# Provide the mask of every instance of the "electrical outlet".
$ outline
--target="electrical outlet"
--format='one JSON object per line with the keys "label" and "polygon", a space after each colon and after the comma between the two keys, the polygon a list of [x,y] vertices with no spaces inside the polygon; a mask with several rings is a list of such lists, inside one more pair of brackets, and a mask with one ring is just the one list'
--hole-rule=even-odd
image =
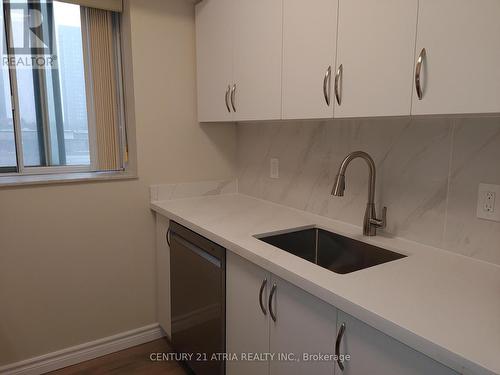
{"label": "electrical outlet", "polygon": [[270,178],[277,179],[279,178],[279,159],[275,158],[271,158],[270,161]]}
{"label": "electrical outlet", "polygon": [[485,196],[484,211],[492,213],[494,213],[495,209],[495,201],[496,195],[494,192],[488,191]]}
{"label": "electrical outlet", "polygon": [[479,189],[477,209],[477,216],[478,218],[500,222],[500,206],[499,202],[500,192],[500,185],[480,184]]}

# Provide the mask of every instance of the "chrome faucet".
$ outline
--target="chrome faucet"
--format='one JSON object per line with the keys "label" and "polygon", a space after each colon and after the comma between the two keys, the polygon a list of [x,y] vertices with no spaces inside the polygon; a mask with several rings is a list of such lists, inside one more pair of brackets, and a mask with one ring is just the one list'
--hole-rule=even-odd
{"label": "chrome faucet", "polygon": [[345,186],[345,172],[351,161],[357,158],[362,158],[367,164],[369,168],[369,178],[368,201],[366,208],[363,226],[363,234],[366,236],[375,236],[377,228],[385,228],[386,222],[387,208],[383,207],[382,218],[377,220],[374,200],[375,200],[376,168],[375,164],[371,156],[365,152],[361,151],[356,151],[349,154],[342,162],[332,191],[332,195],[340,197],[344,196]]}

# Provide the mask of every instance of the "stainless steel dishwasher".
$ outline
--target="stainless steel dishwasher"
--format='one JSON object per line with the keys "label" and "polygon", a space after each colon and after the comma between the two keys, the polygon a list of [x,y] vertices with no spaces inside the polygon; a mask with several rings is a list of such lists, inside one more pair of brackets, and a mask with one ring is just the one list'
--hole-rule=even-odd
{"label": "stainless steel dishwasher", "polygon": [[213,358],[225,352],[225,272],[226,256],[225,249],[192,231],[176,223],[171,221],[167,236],[170,248],[171,284],[172,344],[177,353],[187,353],[190,357],[183,362],[197,375],[223,375],[225,371],[225,361]]}

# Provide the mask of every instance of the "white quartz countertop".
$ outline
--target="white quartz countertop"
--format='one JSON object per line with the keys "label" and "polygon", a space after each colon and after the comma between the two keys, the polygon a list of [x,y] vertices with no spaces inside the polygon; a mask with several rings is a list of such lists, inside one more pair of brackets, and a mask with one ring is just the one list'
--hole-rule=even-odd
{"label": "white quartz countertop", "polygon": [[[369,238],[362,236],[361,228],[291,208],[239,194],[220,195],[155,202],[151,204],[153,210],[185,226],[286,280],[396,339],[463,374],[500,374],[500,267],[445,251],[405,240],[380,236]],[[336,274],[299,258],[263,242],[253,236],[307,226],[315,226],[409,256],[402,259],[344,275]]]}

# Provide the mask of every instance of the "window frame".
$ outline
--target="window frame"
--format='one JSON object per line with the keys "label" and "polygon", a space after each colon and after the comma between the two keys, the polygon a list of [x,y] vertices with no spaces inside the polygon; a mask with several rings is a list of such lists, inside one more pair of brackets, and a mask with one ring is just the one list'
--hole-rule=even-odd
{"label": "window frame", "polygon": [[[130,103],[126,90],[128,86],[125,81],[126,68],[123,59],[124,53],[123,48],[126,41],[122,33],[123,13],[112,12],[113,26],[114,50],[116,61],[115,71],[118,99],[117,103],[119,144],[119,155],[121,163],[121,169],[109,171],[97,170],[96,136],[94,104],[92,98],[93,92],[92,81],[89,77],[92,69],[89,63],[88,36],[86,8],[80,5],[85,78],[87,115],[89,138],[89,145],[90,165],[84,165],[25,166],[24,161],[20,118],[18,108],[20,108],[17,87],[16,66],[9,66],[9,77],[12,107],[16,156],[16,166],[0,167],[0,187],[20,184],[43,183],[43,176],[47,176],[47,183],[84,180],[124,179],[137,177],[136,172],[132,166],[129,151],[129,140],[128,133],[131,119],[125,108],[125,102]],[[0,26],[4,28],[7,45],[13,44],[12,25],[8,9],[4,6],[4,24]],[[43,133],[44,143],[50,143],[50,139]],[[46,118],[43,124],[48,124]],[[48,151],[44,150],[46,156]],[[136,164],[135,159],[132,164]]]}

